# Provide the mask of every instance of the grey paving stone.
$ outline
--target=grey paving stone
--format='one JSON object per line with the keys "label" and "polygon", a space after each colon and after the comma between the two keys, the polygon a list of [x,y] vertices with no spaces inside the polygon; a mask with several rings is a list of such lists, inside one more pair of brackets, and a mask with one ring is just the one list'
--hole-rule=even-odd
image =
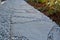
{"label": "grey paving stone", "polygon": [[[53,33],[55,36],[54,36],[54,40],[59,40],[57,38],[55,39],[55,37],[56,35],[58,35],[59,32],[56,33],[56,31],[53,31],[57,29],[56,27],[58,27],[58,30],[60,30],[60,29],[59,29],[60,27],[57,24],[47,17],[47,16],[46,16],[37,10],[38,10],[29,5],[28,3],[26,3],[24,0],[7,0],[6,3],[0,6],[0,28],[3,28],[3,29],[0,29],[1,32],[0,33],[4,31],[4,34],[3,34],[4,36],[0,35],[0,39],[2,39],[2,40],[11,40],[12,39],[12,40],[50,40],[50,39],[52,35],[49,35]],[[9,33],[13,33],[11,35]],[[7,39],[11,37],[11,39]],[[5,25],[5,26],[2,26],[2,25]],[[11,31],[10,31],[10,28],[11,28]],[[52,30],[53,28],[54,30]],[[11,35],[13,36],[11,37]],[[8,36],[7,38],[6,36]],[[7,34],[7,35],[4,35]],[[57,36],[60,37],[60,36]],[[53,39],[53,37],[52,38]],[[56,29],[55,29],[56,28]],[[6,38],[5,38],[6,37]],[[3,39],[4,38],[4,39]]]}

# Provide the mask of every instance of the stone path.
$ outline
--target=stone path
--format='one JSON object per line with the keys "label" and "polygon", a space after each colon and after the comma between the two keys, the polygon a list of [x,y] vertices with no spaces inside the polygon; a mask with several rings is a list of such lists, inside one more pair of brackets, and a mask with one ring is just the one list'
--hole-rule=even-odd
{"label": "stone path", "polygon": [[[2,8],[0,8],[0,9],[2,9],[1,11],[0,14],[2,14],[4,17],[6,16],[6,17],[8,17],[8,19],[6,18],[6,20],[10,20],[8,21],[9,22],[9,25],[10,27],[9,28],[11,28],[10,32],[11,32],[11,36],[19,36],[19,37],[21,36],[24,37],[21,39],[24,40],[23,38],[26,38],[26,40],[47,40],[48,37],[49,37],[49,35],[51,36],[50,34],[51,34],[51,29],[53,29],[57,27],[59,29],[58,25],[46,16],[28,4],[24,0],[11,0],[6,2],[5,4],[2,5]],[[3,13],[3,11],[5,12]],[[58,34],[59,32],[57,32]],[[56,31],[53,31],[56,32]],[[3,9],[5,9],[3,10]],[[1,18],[0,19],[1,20]],[[6,12],[6,13],[5,13]],[[4,16],[5,15],[5,16]],[[3,19],[2,19],[3,20]],[[8,24],[7,25],[8,25]],[[56,30],[56,29],[55,29]],[[49,34],[50,33],[50,34]],[[56,34],[57,35],[57,34]],[[57,38],[56,38],[57,39]],[[16,39],[17,40],[17,39]],[[19,40],[19,39],[18,40]]]}

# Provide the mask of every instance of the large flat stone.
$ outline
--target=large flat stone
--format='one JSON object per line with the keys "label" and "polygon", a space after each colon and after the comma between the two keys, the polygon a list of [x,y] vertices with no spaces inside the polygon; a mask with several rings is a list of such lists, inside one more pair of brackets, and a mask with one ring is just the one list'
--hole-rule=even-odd
{"label": "large flat stone", "polygon": [[[4,9],[2,10],[6,11],[4,12],[1,10],[1,11],[0,14],[4,15],[2,16],[7,16],[6,20],[10,20],[8,21],[11,22],[11,24],[9,24],[11,28],[12,34],[12,36],[24,36],[28,38],[30,40],[47,40],[49,32],[50,32],[52,28],[56,26],[57,28],[58,25],[46,16],[31,6],[23,0],[8,0],[8,2],[7,0],[5,4],[1,6],[2,8],[0,8],[0,9]],[[5,12],[8,12],[6,14]],[[2,13],[5,13],[5,14],[2,14]],[[1,17],[0,19],[1,21]],[[7,19],[8,18],[10,19]],[[1,25],[0,24],[0,26],[1,26]],[[54,33],[54,35],[55,35],[55,34]]]}

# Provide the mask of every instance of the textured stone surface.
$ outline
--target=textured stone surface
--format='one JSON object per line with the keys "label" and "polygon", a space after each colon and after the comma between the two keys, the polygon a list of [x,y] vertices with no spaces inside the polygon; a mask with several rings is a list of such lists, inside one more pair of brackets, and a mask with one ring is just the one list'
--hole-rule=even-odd
{"label": "textured stone surface", "polygon": [[0,40],[9,40],[10,34],[9,36],[10,32],[9,34],[10,30],[10,25],[9,14],[5,11],[0,9]]}
{"label": "textured stone surface", "polygon": [[[3,40],[3,38],[5,38],[5,34],[8,34],[6,36],[8,36],[8,37],[6,37],[6,38],[9,38],[12,35],[12,38],[10,40],[12,39],[12,40],[21,40],[21,39],[24,40],[25,38],[26,40],[47,40],[48,37],[48,40],[49,40],[51,35],[50,34],[51,34],[52,31],[54,32],[54,30],[52,30],[52,28],[56,30],[55,27],[58,27],[59,28],[58,25],[46,16],[40,12],[38,11],[36,9],[29,5],[29,4],[26,3],[24,0],[7,0],[6,3],[0,6],[0,27],[1,28],[0,31],[2,31],[3,32],[3,30],[5,31],[6,30],[7,31],[8,30],[8,32],[4,32],[5,34],[3,34],[4,36],[1,36],[1,34],[0,34],[0,39],[2,39]],[[2,26],[3,23],[5,26]],[[12,34],[11,35],[9,33],[11,33],[12,32]],[[11,28],[11,31],[10,31],[10,28]],[[54,34],[54,35],[57,35],[57,34]],[[3,30],[1,29],[4,28]],[[57,32],[58,34],[59,32]],[[8,39],[6,39],[6,40],[8,40]],[[7,28],[5,29],[5,28]],[[6,30],[7,29],[7,30]],[[56,31],[55,31],[56,32]],[[1,32],[0,32],[1,33]],[[9,36],[10,35],[10,36]],[[50,36],[49,35],[50,35]],[[55,37],[54,37],[55,38]],[[56,38],[57,39],[57,38]],[[4,40],[5,40],[5,39]]]}

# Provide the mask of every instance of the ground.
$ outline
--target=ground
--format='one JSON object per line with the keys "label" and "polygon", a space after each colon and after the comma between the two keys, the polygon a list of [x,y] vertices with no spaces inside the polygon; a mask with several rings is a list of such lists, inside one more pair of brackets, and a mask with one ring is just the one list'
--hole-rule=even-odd
{"label": "ground", "polygon": [[[24,38],[29,39],[29,40],[47,40],[47,37],[49,39],[51,36],[54,36],[54,39],[57,39],[57,37],[55,37],[55,35],[58,35],[60,32],[58,32],[60,28],[56,23],[52,21],[51,19],[49,19],[48,17],[41,13],[42,13],[35,9],[36,9],[29,5],[28,3],[26,3],[24,0],[10,0],[10,1],[8,1],[4,5],[2,5],[0,10],[1,10],[0,15],[3,15],[3,19],[2,19],[4,22],[2,22],[0,21],[0,24],[5,22],[4,19],[8,20],[6,22],[8,22],[8,24],[7,25],[10,25],[8,26],[9,27],[3,26],[4,29],[5,30],[7,31],[4,27],[6,27],[7,29],[9,30],[8,32],[10,32],[11,34],[10,36],[18,36],[18,37],[24,36]],[[8,27],[11,28],[11,30],[10,29],[8,29]],[[57,29],[57,32],[55,31],[53,31]],[[2,25],[0,25],[0,27],[2,27]],[[53,33],[53,35],[49,35]],[[2,37],[5,37],[1,35]],[[7,17],[7,18],[4,18]],[[1,20],[1,17],[0,20]],[[53,29],[55,29],[53,30]],[[59,38],[59,36],[58,37]],[[3,38],[2,38],[3,39]],[[22,39],[23,39],[23,38]],[[53,38],[52,39],[53,39]],[[19,39],[18,40],[19,40]]]}

